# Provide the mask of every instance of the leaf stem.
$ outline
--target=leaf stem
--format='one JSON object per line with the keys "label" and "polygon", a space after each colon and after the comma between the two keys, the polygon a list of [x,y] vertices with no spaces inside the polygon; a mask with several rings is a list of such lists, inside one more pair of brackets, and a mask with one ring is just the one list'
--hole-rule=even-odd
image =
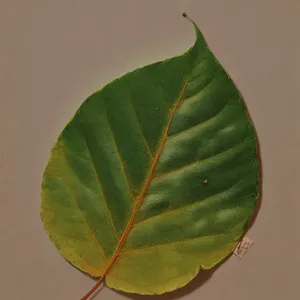
{"label": "leaf stem", "polygon": [[105,277],[106,276],[101,276],[100,278],[91,290],[84,296],[79,300],[86,300],[96,291],[103,281]]}

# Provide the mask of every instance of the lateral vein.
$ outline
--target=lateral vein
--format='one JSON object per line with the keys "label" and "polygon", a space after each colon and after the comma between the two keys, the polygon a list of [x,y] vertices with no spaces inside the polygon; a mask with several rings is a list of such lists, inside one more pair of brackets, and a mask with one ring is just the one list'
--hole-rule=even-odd
{"label": "lateral vein", "polygon": [[98,173],[95,166],[95,163],[92,156],[91,155],[91,151],[90,151],[88,143],[85,136],[83,132],[82,131],[82,135],[85,142],[86,146],[89,151],[88,150],[89,156],[91,161],[96,182],[98,186],[100,194],[101,194],[104,200],[107,210],[109,219],[117,240],[118,241],[117,233],[110,210],[108,206],[108,203],[101,184]]}
{"label": "lateral vein", "polygon": [[81,210],[76,197],[74,195],[71,190],[68,186],[62,179],[61,177],[55,177],[61,181],[68,191],[72,199],[73,199],[75,204],[81,215],[84,222],[87,226],[89,232],[92,237],[101,250],[102,251],[100,251],[105,260],[107,260],[107,258],[103,249],[98,240],[97,240],[95,235],[90,226],[87,222],[82,211],[83,210]]}

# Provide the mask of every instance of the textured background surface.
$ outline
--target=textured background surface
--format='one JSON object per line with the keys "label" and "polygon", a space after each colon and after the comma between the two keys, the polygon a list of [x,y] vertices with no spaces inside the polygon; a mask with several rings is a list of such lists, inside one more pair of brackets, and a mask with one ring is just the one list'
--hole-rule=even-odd
{"label": "textured background surface", "polygon": [[[101,86],[123,73],[145,64],[181,53],[193,45],[194,33],[190,24],[179,15],[185,10],[200,27],[214,53],[229,73],[243,94],[256,127],[260,141],[263,164],[263,196],[261,208],[255,223],[248,234],[256,243],[242,262],[233,256],[208,278],[198,277],[187,287],[166,297],[135,297],[134,300],[159,299],[202,299],[209,300],[222,299],[291,300],[299,298],[298,280],[300,268],[299,235],[299,224],[298,217],[300,210],[298,191],[300,172],[299,94],[300,64],[300,1],[263,0],[199,0],[125,1],[109,0],[105,1],[53,0],[0,0],[0,134],[1,138],[0,157],[0,196],[1,202],[0,217],[0,299],[18,300],[78,299],[93,285],[93,281],[67,263],[50,242],[39,218],[40,186],[42,173],[51,148],[57,136],[69,118],[86,97]],[[94,299],[120,300],[130,298],[105,288]]]}

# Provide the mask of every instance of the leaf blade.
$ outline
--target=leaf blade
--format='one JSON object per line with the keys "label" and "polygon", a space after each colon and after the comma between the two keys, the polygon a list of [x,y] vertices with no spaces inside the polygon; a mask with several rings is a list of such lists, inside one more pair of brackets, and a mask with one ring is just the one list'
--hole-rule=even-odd
{"label": "leaf blade", "polygon": [[[126,291],[145,294],[162,293],[184,285],[198,273],[200,267],[210,268],[230,254],[246,225],[258,195],[258,168],[255,131],[245,109],[244,101],[231,79],[210,51],[198,27],[194,24],[197,38],[193,47],[183,55],[136,70],[117,79],[88,98],[79,109],[58,140],[57,145],[65,143],[71,130],[84,137],[85,147],[75,138],[72,152],[79,161],[83,153],[89,152],[86,170],[67,159],[59,163],[51,158],[45,172],[43,188],[48,196],[42,198],[42,212],[45,228],[65,258],[82,270],[94,276],[105,276],[108,286]],[[62,202],[62,196],[57,197],[49,184],[57,174],[55,169],[65,164],[69,171],[61,175],[68,186],[64,190],[75,190],[79,200],[78,212],[72,212],[73,219],[59,215],[59,227],[48,215],[57,214],[58,202]],[[74,231],[80,238],[78,243],[67,244],[70,224],[77,224],[84,214],[88,205],[88,217],[83,229]],[[85,241],[92,245],[88,256],[84,253]],[[92,181],[74,180],[84,173]],[[94,190],[98,189],[98,200],[86,190]],[[103,246],[102,258],[95,249],[99,247]],[[61,158],[69,149],[61,147]],[[70,260],[70,249],[78,255]],[[142,270],[150,267],[148,275]],[[83,234],[89,230],[89,239]],[[52,238],[58,231],[59,237]],[[159,255],[168,257],[165,261]],[[55,170],[53,175],[48,169]]]}

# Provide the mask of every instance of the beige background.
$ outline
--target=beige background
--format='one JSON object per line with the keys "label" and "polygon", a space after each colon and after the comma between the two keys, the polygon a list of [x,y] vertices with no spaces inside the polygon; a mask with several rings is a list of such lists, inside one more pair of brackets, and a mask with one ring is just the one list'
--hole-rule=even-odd
{"label": "beige background", "polygon": [[[21,300],[79,299],[94,283],[91,279],[78,271],[66,262],[50,242],[42,227],[39,215],[40,187],[42,173],[51,147],[67,121],[86,97],[101,86],[123,73],[145,64],[175,55],[188,49],[193,44],[194,34],[191,25],[180,16],[184,10],[198,23],[214,53],[232,77],[244,95],[260,139],[263,168],[263,190],[262,205],[255,223],[248,234],[256,243],[243,261],[233,256],[206,280],[200,275],[187,288],[160,298],[136,297],[135,300],[173,299],[238,300],[287,300],[300,299],[299,285],[300,259],[299,217],[300,153],[300,4],[299,0],[129,0],[0,0],[0,134],[1,138],[0,157],[0,244],[0,300]],[[93,300],[124,300],[128,298],[105,287]]]}

